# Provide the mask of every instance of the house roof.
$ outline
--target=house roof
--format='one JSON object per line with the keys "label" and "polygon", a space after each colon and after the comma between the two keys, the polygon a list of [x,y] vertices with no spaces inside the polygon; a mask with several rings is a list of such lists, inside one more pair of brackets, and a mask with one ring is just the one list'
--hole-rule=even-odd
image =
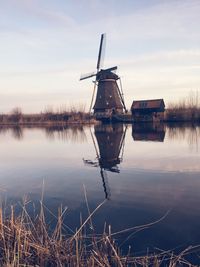
{"label": "house roof", "polygon": [[133,101],[131,108],[132,109],[152,109],[163,108],[165,107],[164,100],[162,99],[154,99],[150,100],[145,100]]}

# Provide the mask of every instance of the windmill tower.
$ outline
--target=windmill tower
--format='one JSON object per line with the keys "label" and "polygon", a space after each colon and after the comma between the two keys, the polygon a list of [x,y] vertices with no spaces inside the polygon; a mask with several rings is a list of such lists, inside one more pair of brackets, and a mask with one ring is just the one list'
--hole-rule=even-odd
{"label": "windmill tower", "polygon": [[[119,87],[117,81],[121,78],[114,72],[117,70],[117,66],[105,69],[102,69],[102,51],[105,44],[105,34],[102,34],[101,36],[98,56],[97,63],[96,72],[92,72],[92,73],[81,76],[80,80],[89,79],[87,78],[95,77],[93,93],[90,108],[90,113],[92,108],[95,92],[97,87],[96,99],[93,108],[96,119],[104,121],[108,120],[112,120],[117,114],[122,114],[127,111],[126,109],[121,86]],[[121,85],[121,81],[120,84]]]}

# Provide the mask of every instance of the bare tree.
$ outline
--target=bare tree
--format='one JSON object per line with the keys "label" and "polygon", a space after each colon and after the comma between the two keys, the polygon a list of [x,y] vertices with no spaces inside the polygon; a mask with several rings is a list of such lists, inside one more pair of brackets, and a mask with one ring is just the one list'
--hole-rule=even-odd
{"label": "bare tree", "polygon": [[11,112],[11,120],[15,122],[19,122],[22,118],[22,111],[20,107],[16,107],[12,109]]}

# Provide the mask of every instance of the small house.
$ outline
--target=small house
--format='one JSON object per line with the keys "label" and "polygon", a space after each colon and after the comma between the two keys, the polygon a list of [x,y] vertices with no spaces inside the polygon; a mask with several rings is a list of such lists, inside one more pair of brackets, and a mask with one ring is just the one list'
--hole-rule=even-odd
{"label": "small house", "polygon": [[151,100],[145,100],[133,101],[131,108],[132,116],[133,116],[133,120],[137,122],[151,122],[162,121],[164,118],[165,105],[163,99],[153,99]]}

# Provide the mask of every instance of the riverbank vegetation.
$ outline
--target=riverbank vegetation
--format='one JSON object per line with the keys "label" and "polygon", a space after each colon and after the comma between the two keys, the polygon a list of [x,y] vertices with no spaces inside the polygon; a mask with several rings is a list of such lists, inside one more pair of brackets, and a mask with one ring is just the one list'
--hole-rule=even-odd
{"label": "riverbank vegetation", "polygon": [[[21,125],[57,125],[80,124],[92,124],[96,122],[95,118],[92,113],[86,112],[84,105],[77,105],[79,106],[61,107],[55,110],[51,107],[47,107],[44,111],[36,114],[24,114],[19,107],[14,108],[10,113],[6,114],[0,114],[0,125],[14,125],[12,124]],[[200,95],[198,91],[191,91],[187,97],[183,98],[179,101],[173,102],[168,103],[165,110],[164,115],[164,122],[200,122]],[[131,113],[127,113],[129,114],[123,115],[122,121],[125,120],[133,123]]]}
{"label": "riverbank vegetation", "polygon": [[168,121],[187,122],[200,122],[200,95],[198,91],[194,92],[195,91],[191,91],[189,95],[186,97],[180,100],[179,102],[169,103],[167,108],[165,112],[165,120]]}
{"label": "riverbank vegetation", "polygon": [[9,114],[0,114],[0,124],[3,125],[16,124],[20,125],[27,124],[33,125],[34,124],[45,124],[49,125],[54,124],[58,125],[61,124],[61,125],[66,124],[72,124],[79,123],[77,124],[91,123],[94,121],[92,115],[85,111],[85,110],[84,106],[79,105],[78,107],[72,106],[68,108],[60,108],[56,110],[55,110],[51,107],[46,108],[44,111],[37,114],[23,114],[22,110],[18,107],[14,108]]}
{"label": "riverbank vegetation", "polygon": [[[179,266],[194,266],[185,259],[189,253],[198,251],[199,247],[189,247],[177,255],[172,251],[165,251],[157,250],[157,253],[153,252],[143,256],[134,256],[130,246],[128,252],[124,255],[116,241],[116,237],[124,233],[136,234],[137,232],[148,228],[164,219],[168,215],[165,215],[157,221],[144,225],[126,229],[117,233],[112,233],[111,226],[104,226],[103,234],[97,234],[92,221],[92,217],[105,202],[100,203],[96,209],[90,212],[87,202],[88,212],[88,216],[85,220],[80,216],[80,225],[75,232],[64,223],[65,214],[67,209],[60,208],[56,216],[40,201],[40,212],[34,216],[30,214],[30,208],[27,208],[31,203],[25,199],[20,211],[16,212],[14,207],[12,206],[0,210],[0,265],[3,266],[88,266],[121,266],[157,266],[155,267],[164,266],[174,267]],[[49,213],[52,219],[47,221],[47,217],[49,218]]]}

